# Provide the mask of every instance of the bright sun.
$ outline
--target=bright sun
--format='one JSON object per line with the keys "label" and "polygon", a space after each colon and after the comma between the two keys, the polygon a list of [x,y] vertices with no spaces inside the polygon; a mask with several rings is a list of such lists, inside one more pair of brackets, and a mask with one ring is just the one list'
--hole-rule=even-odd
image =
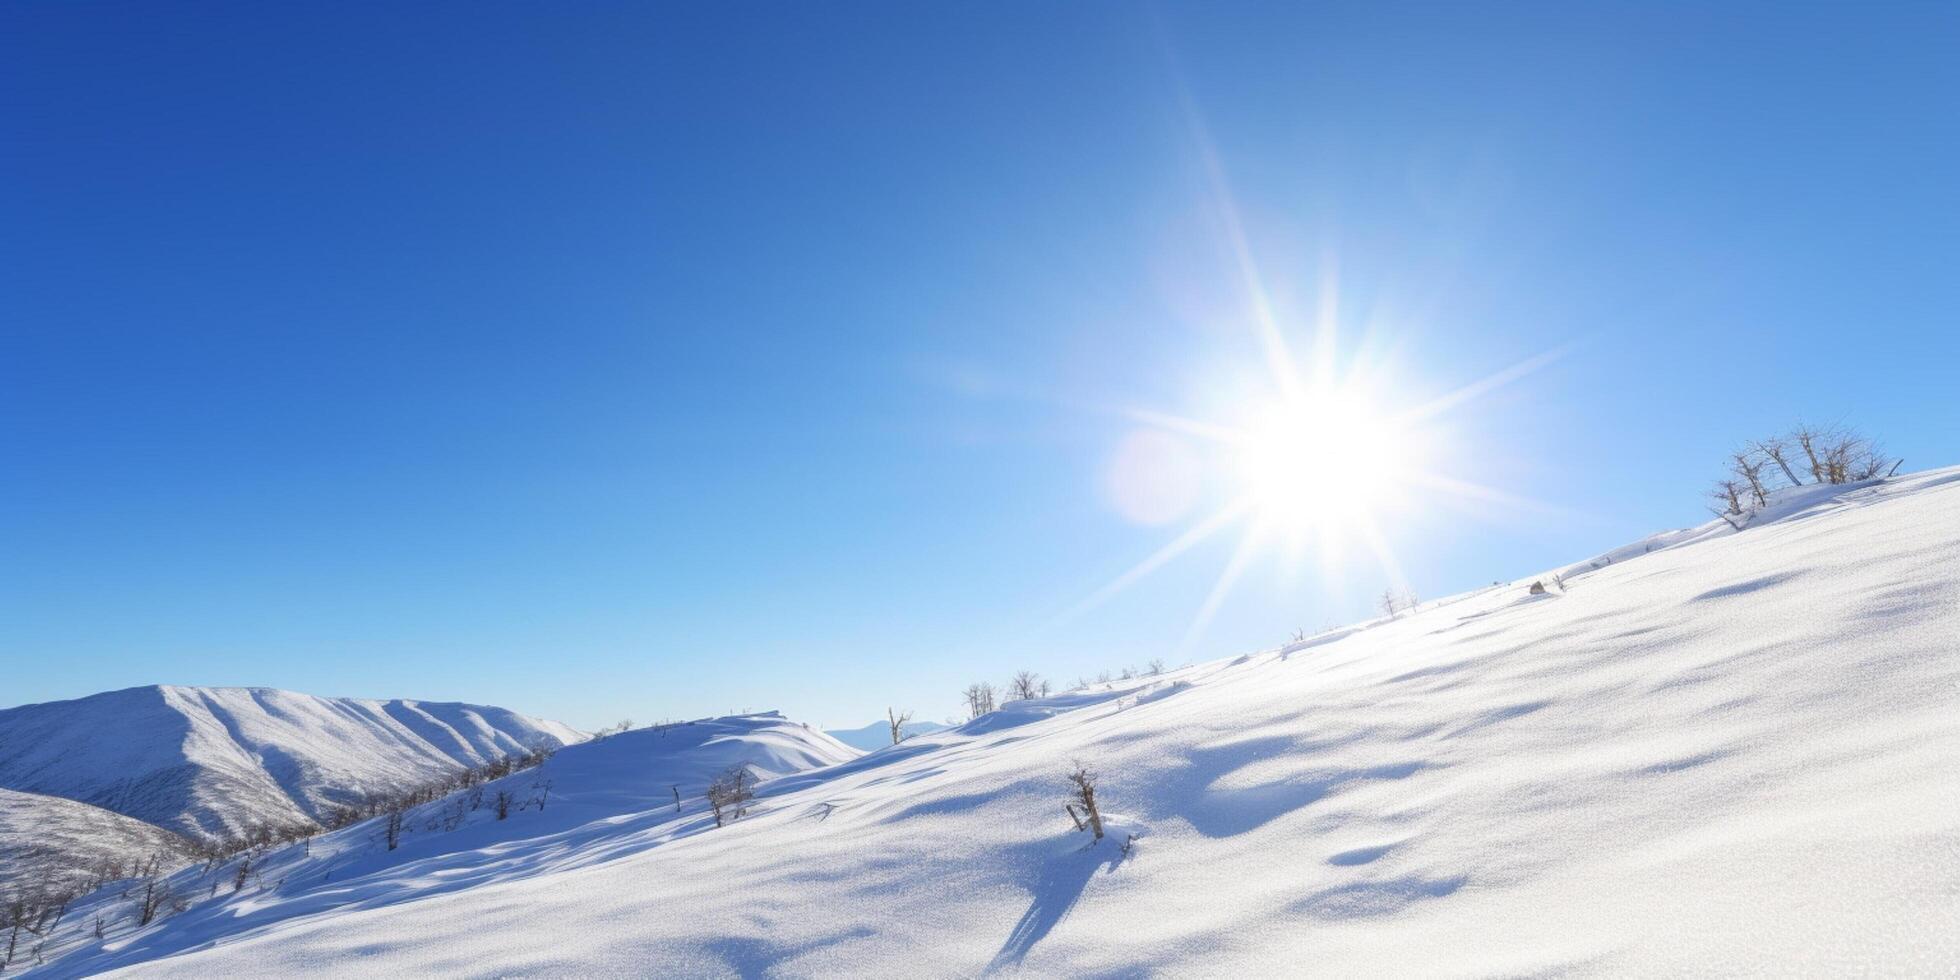
{"label": "bright sun", "polygon": [[1332,387],[1324,391],[1302,394],[1266,412],[1244,435],[1238,447],[1240,472],[1246,495],[1259,521],[1271,530],[1297,537],[1304,534],[1333,535],[1358,520],[1369,520],[1383,504],[1398,495],[1415,464],[1413,439],[1362,393],[1352,388]]}

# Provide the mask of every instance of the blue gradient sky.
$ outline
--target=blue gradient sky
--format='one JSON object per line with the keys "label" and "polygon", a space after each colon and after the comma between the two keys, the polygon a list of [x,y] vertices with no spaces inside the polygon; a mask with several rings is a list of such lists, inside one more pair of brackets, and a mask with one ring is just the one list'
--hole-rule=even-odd
{"label": "blue gradient sky", "polygon": [[1730,443],[1803,419],[1856,423],[1920,468],[1960,462],[1960,275],[1960,6],[1932,4],[735,4],[129,4],[29,2],[0,5],[0,660],[0,705],[156,682],[281,686],[315,693],[488,701],[585,725],[775,707],[824,725],[860,724],[892,702],[937,718],[956,711],[959,686],[1027,666],[1061,679],[1147,661],[1228,655],[1365,614],[1388,576],[1360,550],[1326,563],[1262,552],[1202,630],[1189,629],[1238,542],[1223,532],[1100,605],[1063,615],[1232,495],[1232,470],[1201,445],[1190,506],[1153,525],[1119,508],[1111,469],[1140,409],[1215,418],[1270,394],[1231,214],[1283,330],[1303,350],[1335,285],[1342,360],[1381,366],[1392,404],[1418,404],[1550,351],[1550,364],[1440,416],[1437,469],[1530,502],[1426,498],[1385,517],[1384,534],[1410,585],[1432,596],[1532,573],[1659,529],[1702,521],[1700,495]]}

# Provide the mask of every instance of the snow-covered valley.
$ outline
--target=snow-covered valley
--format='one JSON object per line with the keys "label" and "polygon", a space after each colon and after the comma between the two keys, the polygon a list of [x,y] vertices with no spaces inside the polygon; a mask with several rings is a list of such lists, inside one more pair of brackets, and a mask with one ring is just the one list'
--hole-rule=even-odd
{"label": "snow-covered valley", "polygon": [[[171,884],[184,909],[136,926],[125,882],[74,903],[34,975],[255,976],[330,972],[369,975],[731,976],[1212,975],[1501,975],[1661,973],[1949,974],[1960,968],[1960,467],[1790,497],[1739,534],[1721,525],[1661,536],[1560,570],[1565,587],[1531,595],[1529,577],[1282,647],[1006,706],[966,724],[862,755],[822,733],[767,713],[642,729],[564,748],[542,766],[409,811],[397,849],[374,819],[282,849],[177,872]],[[761,777],[746,813],[719,827],[701,796],[710,779],[737,763]],[[1065,809],[1065,777],[1078,763],[1093,771],[1107,837],[1093,843]],[[481,800],[503,791],[515,802],[501,818]]]}

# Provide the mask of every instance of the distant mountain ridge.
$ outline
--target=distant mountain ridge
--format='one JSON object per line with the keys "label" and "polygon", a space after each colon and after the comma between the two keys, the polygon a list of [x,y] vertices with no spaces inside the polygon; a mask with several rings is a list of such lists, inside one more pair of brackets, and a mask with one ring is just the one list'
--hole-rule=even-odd
{"label": "distant mountain ridge", "polygon": [[22,706],[0,711],[0,787],[83,802],[195,838],[222,836],[259,824],[318,820],[332,805],[535,747],[557,747],[584,740],[584,734],[560,723],[536,719],[502,708],[458,703],[321,697],[267,688],[208,688],[159,685],[108,692],[74,700]]}
{"label": "distant mountain ridge", "polygon": [[[892,745],[889,723],[885,721],[875,721],[867,725],[854,729],[826,730],[826,734],[858,750],[869,752]],[[930,721],[908,721],[902,727],[902,732],[906,738],[946,730],[952,726]]]}

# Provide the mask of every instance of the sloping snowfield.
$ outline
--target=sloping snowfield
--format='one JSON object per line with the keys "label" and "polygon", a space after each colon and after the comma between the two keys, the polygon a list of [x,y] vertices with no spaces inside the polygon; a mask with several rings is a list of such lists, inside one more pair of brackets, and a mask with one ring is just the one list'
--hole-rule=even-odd
{"label": "sloping snowfield", "polygon": [[[327,881],[289,870],[284,881],[214,898],[141,931],[125,928],[49,964],[51,976],[127,967],[128,976],[402,975],[709,976],[738,975],[1480,975],[1636,973],[1951,974],[1960,969],[1960,468],[1796,500],[1750,530],[1673,535],[1567,572],[1568,593],[1529,597],[1524,582],[1427,605],[1419,613],[1271,651],[1007,708],[962,727],[857,758],[826,759],[791,726],[770,724],[778,771],[836,761],[767,780],[749,816],[716,830],[693,797],[675,814],[669,786],[698,791],[713,765],[750,751],[755,732],[734,732],[705,764],[685,748],[660,753],[645,732],[566,750],[544,768],[565,792],[603,795],[584,824],[575,803],[412,841],[392,859],[361,826],[315,842],[305,861],[343,861]],[[1092,847],[1063,811],[1063,776],[1075,759],[1096,769],[1113,836]]]}

